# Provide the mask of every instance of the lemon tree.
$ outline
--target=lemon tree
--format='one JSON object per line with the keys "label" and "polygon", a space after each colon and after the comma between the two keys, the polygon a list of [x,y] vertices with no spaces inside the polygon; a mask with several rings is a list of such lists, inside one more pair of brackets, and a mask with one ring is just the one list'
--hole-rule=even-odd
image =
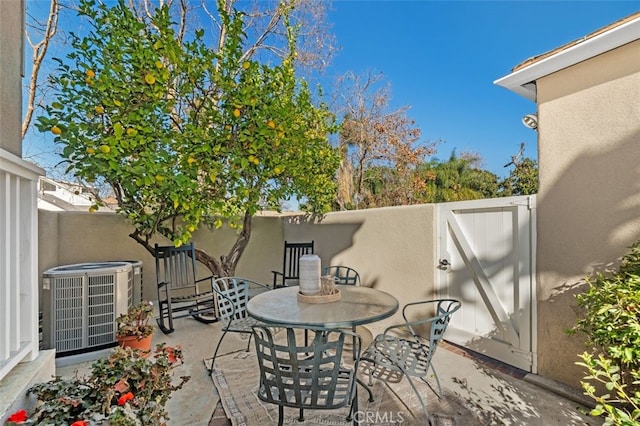
{"label": "lemon tree", "polygon": [[320,213],[328,209],[335,194],[334,176],[340,157],[328,140],[328,135],[335,130],[333,117],[326,106],[318,102],[303,80],[297,78],[294,69],[296,32],[287,24],[287,55],[277,63],[265,64],[243,55],[243,14],[235,10],[227,13],[219,2],[219,13],[225,36],[213,49],[204,42],[202,29],[180,42],[167,7],[158,7],[144,20],[136,17],[122,0],[111,7],[85,0],[80,3],[79,13],[88,22],[87,32],[70,34],[72,50],[64,59],[58,59],[58,72],[52,81],[57,90],[55,98],[37,122],[38,130],[52,133],[70,172],[86,182],[103,181],[111,186],[119,204],[119,212],[135,227],[130,236],[152,252],[151,237],[156,234],[164,236],[178,246],[187,242],[199,227],[207,226],[212,229],[229,226],[238,230],[237,240],[226,254],[215,256],[198,251],[198,257],[216,276],[232,275],[250,237],[252,216],[262,208],[278,208],[281,201],[293,196],[303,199],[309,212]]}

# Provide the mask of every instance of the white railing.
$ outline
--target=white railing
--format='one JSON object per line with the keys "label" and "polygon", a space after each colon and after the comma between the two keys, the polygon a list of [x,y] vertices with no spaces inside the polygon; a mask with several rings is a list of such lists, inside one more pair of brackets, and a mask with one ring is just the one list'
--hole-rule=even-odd
{"label": "white railing", "polygon": [[37,257],[38,253],[37,194],[37,182],[40,175],[44,174],[43,170],[0,148],[0,381],[20,362],[34,360],[38,355],[39,344],[38,293]]}

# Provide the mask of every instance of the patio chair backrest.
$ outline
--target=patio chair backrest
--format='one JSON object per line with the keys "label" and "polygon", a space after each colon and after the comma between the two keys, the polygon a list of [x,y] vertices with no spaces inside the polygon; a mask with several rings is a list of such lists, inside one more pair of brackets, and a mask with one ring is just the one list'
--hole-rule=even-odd
{"label": "patio chair backrest", "polygon": [[246,308],[249,298],[249,287],[248,282],[236,277],[223,277],[214,280],[214,291],[223,296],[218,298],[218,313],[219,317],[224,323],[228,323],[231,319],[235,320],[245,318],[248,316]]}
{"label": "patio chair backrest", "polygon": [[285,241],[284,247],[283,266],[284,279],[299,279],[299,261],[302,256],[306,254],[314,254],[314,241],[308,242],[290,243]]}
{"label": "patio chair backrest", "polygon": [[[342,407],[352,402],[355,390],[355,376],[360,354],[360,336],[345,330],[307,330],[314,333],[312,341],[308,345],[302,344],[302,333],[296,333],[296,328],[285,328],[287,339],[275,341],[271,328],[264,326],[254,326],[253,330],[260,372],[260,384],[258,396],[261,400],[275,404],[303,409],[330,409]],[[355,368],[345,368],[341,362],[346,337],[356,337],[356,345],[354,349]]]}
{"label": "patio chair backrest", "polygon": [[336,284],[349,285],[354,285],[358,286],[361,285],[360,277],[358,272],[354,269],[350,267],[346,266],[329,266],[324,268],[323,275],[334,275]]}
{"label": "patio chair backrest", "polygon": [[192,242],[179,247],[155,245],[155,249],[156,275],[158,283],[167,283],[171,290],[196,287],[196,257],[194,244]]}

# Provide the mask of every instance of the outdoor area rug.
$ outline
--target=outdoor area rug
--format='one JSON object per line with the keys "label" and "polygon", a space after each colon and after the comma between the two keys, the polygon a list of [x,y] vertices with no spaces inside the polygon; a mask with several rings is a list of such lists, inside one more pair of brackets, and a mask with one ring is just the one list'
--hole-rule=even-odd
{"label": "outdoor area rug", "polygon": [[[211,376],[226,414],[233,426],[257,426],[277,424],[278,418],[278,406],[259,401],[256,394],[259,380],[257,360],[254,352],[241,351],[218,357]],[[357,415],[361,425],[428,425],[419,402],[407,380],[404,378],[396,383],[387,384],[380,380],[375,380],[372,388],[375,401],[369,403],[367,391],[359,385],[358,392],[359,410]],[[426,384],[418,380],[413,380],[427,404],[432,425],[444,426],[455,425],[480,425],[485,424],[477,413],[463,405],[461,398],[443,389],[444,396],[441,401]],[[284,412],[284,424],[324,425],[351,425],[346,420],[349,407],[336,410],[304,410],[305,423],[298,423],[298,409],[285,407]],[[368,382],[368,375],[360,374],[363,381]],[[206,367],[210,368],[210,360],[205,360]]]}

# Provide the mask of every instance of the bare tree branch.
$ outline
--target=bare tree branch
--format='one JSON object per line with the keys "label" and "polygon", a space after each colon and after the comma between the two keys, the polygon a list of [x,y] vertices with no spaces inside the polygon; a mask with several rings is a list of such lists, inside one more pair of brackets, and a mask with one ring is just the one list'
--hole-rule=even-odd
{"label": "bare tree branch", "polygon": [[58,0],[51,0],[49,13],[43,33],[42,40],[34,45],[27,31],[26,37],[33,50],[33,65],[29,85],[26,110],[22,125],[21,135],[24,139],[32,120],[38,82],[39,73],[51,40],[57,32],[59,12],[59,5]]}

